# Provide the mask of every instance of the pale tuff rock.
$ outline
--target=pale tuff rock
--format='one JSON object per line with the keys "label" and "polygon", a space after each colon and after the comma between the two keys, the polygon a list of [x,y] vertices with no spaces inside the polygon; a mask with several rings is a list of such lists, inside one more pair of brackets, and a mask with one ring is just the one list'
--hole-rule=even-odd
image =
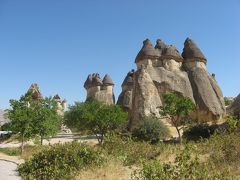
{"label": "pale tuff rock", "polygon": [[[130,129],[134,128],[144,116],[153,115],[160,118],[159,112],[160,108],[163,104],[162,97],[163,93],[173,92],[189,98],[196,104],[197,111],[191,116],[201,122],[215,122],[221,119],[225,113],[225,109],[223,97],[221,90],[217,84],[216,80],[207,71],[206,65],[207,60],[201,51],[191,39],[187,38],[184,44],[182,56],[176,48],[177,47],[171,45],[169,46],[162,41],[158,39],[154,49],[149,39],[148,39],[143,42],[143,46],[136,58],[135,62],[137,66],[137,71],[129,72],[122,85],[122,92],[119,97],[118,102],[123,108],[129,112],[130,122]],[[169,122],[163,121],[169,128]]]}
{"label": "pale tuff rock", "polygon": [[103,79],[103,81],[98,73],[95,74],[92,74],[88,75],[87,79],[84,84],[84,87],[87,91],[87,96],[86,100],[95,99],[101,102],[103,102],[107,104],[113,104],[115,103],[115,99],[113,91],[114,84],[110,76],[109,75],[105,75],[105,76]]}
{"label": "pale tuff rock", "polygon": [[57,111],[59,115],[63,116],[65,111],[66,111],[67,107],[67,103],[65,99],[62,101],[59,95],[57,94],[52,98],[56,101],[58,109]]}

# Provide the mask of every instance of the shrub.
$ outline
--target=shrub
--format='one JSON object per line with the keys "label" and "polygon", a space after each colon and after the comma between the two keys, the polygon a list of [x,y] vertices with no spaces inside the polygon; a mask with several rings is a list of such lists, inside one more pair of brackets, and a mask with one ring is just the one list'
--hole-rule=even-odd
{"label": "shrub", "polygon": [[187,139],[188,140],[192,140],[197,141],[197,140],[209,138],[210,136],[214,134],[214,133],[218,127],[219,126],[215,125],[210,126],[207,124],[199,124],[189,128],[183,132],[183,138]]}
{"label": "shrub", "polygon": [[227,132],[231,133],[232,132],[236,131],[238,127],[239,129],[240,125],[240,121],[234,117],[229,115],[225,117],[226,123],[226,128]]}
{"label": "shrub", "polygon": [[55,145],[47,148],[36,154],[30,159],[24,163],[18,166],[18,170],[21,176],[25,179],[67,179],[72,178],[76,175],[78,171],[89,166],[94,165],[99,165],[103,162],[103,158],[101,157],[99,152],[88,146],[87,145],[75,142],[70,143],[62,144]]}
{"label": "shrub", "polygon": [[145,117],[141,122],[138,127],[133,130],[133,136],[140,140],[150,141],[152,143],[157,143],[160,139],[164,139],[168,137],[169,137],[169,129],[164,125],[162,121],[154,117]]}
{"label": "shrub", "polygon": [[216,170],[210,169],[206,166],[205,165],[200,163],[199,159],[196,157],[192,158],[192,146],[187,145],[185,149],[176,156],[174,164],[166,163],[162,163],[158,160],[150,161],[144,161],[140,170],[135,170],[133,174],[132,175],[132,179],[137,180],[143,179],[148,180],[155,180],[176,179],[184,179],[188,180],[193,179],[230,179],[229,175],[228,175],[227,171],[220,173],[219,174]]}

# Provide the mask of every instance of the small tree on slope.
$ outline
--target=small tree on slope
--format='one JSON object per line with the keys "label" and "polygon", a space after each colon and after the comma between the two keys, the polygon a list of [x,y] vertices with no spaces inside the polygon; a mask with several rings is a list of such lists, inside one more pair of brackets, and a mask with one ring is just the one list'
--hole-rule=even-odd
{"label": "small tree on slope", "polygon": [[172,124],[176,129],[178,133],[179,139],[180,143],[181,141],[181,137],[180,130],[182,129],[181,125],[182,126],[188,122],[189,114],[190,112],[194,110],[194,105],[190,98],[180,96],[174,93],[168,93],[163,95],[164,105],[162,108],[161,114],[165,116],[169,116],[170,119]]}

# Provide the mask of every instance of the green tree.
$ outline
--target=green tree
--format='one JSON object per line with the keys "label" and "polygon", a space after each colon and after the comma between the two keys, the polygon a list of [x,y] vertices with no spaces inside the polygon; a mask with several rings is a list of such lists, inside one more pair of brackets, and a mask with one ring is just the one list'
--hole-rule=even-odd
{"label": "green tree", "polygon": [[20,134],[21,140],[21,152],[23,152],[24,148],[24,144],[25,140],[34,136],[33,129],[33,120],[32,122],[33,116],[33,111],[30,107],[30,105],[33,103],[31,93],[28,93],[24,95],[18,100],[15,100],[11,99],[10,102],[10,106],[11,108],[7,110],[7,116],[10,120],[11,128],[11,130]]}
{"label": "green tree", "polygon": [[65,113],[65,121],[66,125],[71,128],[71,127],[76,128],[79,130],[89,130],[96,135],[100,144],[102,144],[105,134],[115,129],[127,121],[127,113],[123,112],[121,108],[119,106],[113,105],[107,105],[97,101],[87,101],[89,102],[82,103],[76,102],[75,105],[69,107],[69,111]]}
{"label": "green tree", "polygon": [[54,135],[59,131],[62,121],[62,119],[60,115],[58,115],[57,110],[58,108],[56,103],[53,98],[49,97],[50,98],[41,99],[37,101],[36,101],[32,104],[33,112],[33,122],[34,128],[33,126],[34,132],[34,133],[39,135],[41,138],[41,146],[44,138],[47,138]]}
{"label": "green tree", "polygon": [[194,105],[190,98],[180,96],[174,93],[168,93],[163,95],[164,105],[162,108],[161,114],[165,116],[169,116],[170,120],[171,120],[172,124],[176,129],[178,133],[179,139],[180,143],[181,141],[181,136],[180,131],[183,127],[183,126],[189,122],[189,113],[194,110]]}

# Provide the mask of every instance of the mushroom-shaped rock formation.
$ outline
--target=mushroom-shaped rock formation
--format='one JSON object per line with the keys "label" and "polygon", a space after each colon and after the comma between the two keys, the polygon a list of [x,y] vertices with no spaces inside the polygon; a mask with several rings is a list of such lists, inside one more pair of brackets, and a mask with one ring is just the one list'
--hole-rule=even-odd
{"label": "mushroom-shaped rock formation", "polygon": [[86,100],[90,100],[94,99],[107,104],[113,104],[115,103],[115,99],[114,95],[113,90],[114,83],[110,76],[106,74],[103,80],[101,78],[99,74],[97,73],[95,74],[90,74],[84,84],[84,86],[87,91],[87,96]]}
{"label": "mushroom-shaped rock formation", "polygon": [[[135,128],[145,116],[153,115],[154,116],[163,118],[159,112],[159,108],[165,103],[162,100],[162,95],[166,93],[173,92],[185,97],[189,97],[196,106],[196,111],[192,113],[192,117],[200,122],[216,122],[220,123],[225,113],[225,109],[222,92],[218,85],[216,80],[207,72],[206,64],[207,60],[203,54],[193,41],[187,38],[184,44],[183,58],[174,46],[168,46],[160,40],[157,41],[157,45],[153,48],[151,43],[148,39],[144,41],[142,49],[138,54],[135,61],[137,68],[136,72],[128,74],[125,78],[122,85],[122,91],[118,99],[118,103],[123,109],[129,113],[129,126],[130,130]],[[172,136],[176,136],[178,132],[175,132],[171,122],[163,120],[163,121],[171,131]]]}
{"label": "mushroom-shaped rock formation", "polygon": [[205,63],[205,64],[207,63],[207,59],[206,58],[198,47],[195,43],[194,41],[189,38],[187,38],[184,43],[184,47],[182,55],[183,58],[188,61],[200,61]]}
{"label": "mushroom-shaped rock formation", "polygon": [[93,82],[93,78],[92,74],[89,74],[87,78],[87,79],[84,84],[84,88],[87,89],[91,87],[92,87]]}
{"label": "mushroom-shaped rock formation", "polygon": [[39,89],[39,88],[38,84],[35,83],[31,85],[28,91],[29,92],[32,94],[32,99],[34,100],[38,100],[43,98],[43,97]]}
{"label": "mushroom-shaped rock formation", "polygon": [[174,59],[176,61],[183,62],[183,58],[180,54],[176,47],[172,45],[168,46],[167,46],[163,49],[162,56],[163,59]]}
{"label": "mushroom-shaped rock formation", "polygon": [[108,74],[106,74],[103,79],[103,85],[109,86],[113,86],[114,84],[113,80],[111,78]]}
{"label": "mushroom-shaped rock formation", "polygon": [[159,52],[161,56],[163,50],[165,49],[167,45],[160,39],[159,38],[156,42],[155,49],[157,49]]}
{"label": "mushroom-shaped rock formation", "polygon": [[140,62],[141,60],[148,59],[158,59],[160,56],[159,51],[154,48],[150,40],[148,39],[147,39],[143,41],[143,46],[141,50],[139,52],[136,57],[135,62],[136,63]]}

